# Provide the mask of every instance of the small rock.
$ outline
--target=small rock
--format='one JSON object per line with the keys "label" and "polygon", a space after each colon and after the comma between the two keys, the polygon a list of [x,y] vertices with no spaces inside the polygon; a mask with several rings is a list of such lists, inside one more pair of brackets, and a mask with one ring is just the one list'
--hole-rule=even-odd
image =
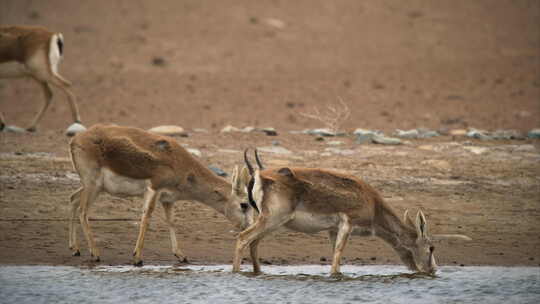
{"label": "small rock", "polygon": [[270,146],[268,147],[262,147],[258,148],[259,151],[264,152],[278,154],[284,154],[288,155],[293,153],[289,150],[280,146]]}
{"label": "small rock", "polygon": [[326,152],[330,152],[334,154],[342,155],[346,156],[351,155],[356,153],[356,151],[354,150],[346,149],[342,149],[331,147],[325,149]]}
{"label": "small rock", "polygon": [[353,134],[358,136],[363,135],[373,135],[371,136],[378,135],[383,135],[383,133],[379,131],[368,130],[368,129],[357,128],[353,133]]}
{"label": "small rock", "polygon": [[197,157],[202,157],[202,154],[200,150],[193,148],[186,148],[187,151],[193,155]]}
{"label": "small rock", "polygon": [[238,128],[231,125],[229,125],[225,126],[220,132],[223,133],[234,132],[238,132],[242,130]]}
{"label": "small rock", "polygon": [[470,128],[466,135],[467,137],[479,139],[484,140],[491,140],[494,138],[490,136],[489,136],[487,131],[474,129],[475,128]]}
{"label": "small rock", "polygon": [[419,137],[420,135],[420,133],[415,129],[405,131],[403,130],[397,129],[396,132],[396,136],[402,138],[415,139]]}
{"label": "small rock", "polygon": [[279,29],[283,29],[286,27],[286,23],[283,21],[279,19],[275,18],[266,18],[265,20],[264,18],[264,23],[269,26]]}
{"label": "small rock", "polygon": [[324,137],[320,136],[316,136],[318,137],[315,137],[315,141],[324,141],[325,140]]}
{"label": "small rock", "polygon": [[376,261],[377,258],[375,257],[371,257],[370,260],[375,261]]}
{"label": "small rock", "polygon": [[327,142],[327,145],[336,146],[344,144],[342,141],[331,141]]}
{"label": "small rock", "polygon": [[357,135],[356,139],[356,143],[361,144],[368,143],[372,143],[374,135],[375,134],[359,134],[361,135]]}
{"label": "small rock", "polygon": [[166,62],[164,58],[162,57],[155,57],[152,59],[152,63],[154,66],[163,67],[166,65]]}
{"label": "small rock", "polygon": [[199,133],[208,133],[209,131],[207,129],[201,128],[194,128],[193,131]]}
{"label": "small rock", "polygon": [[179,126],[171,125],[162,125],[164,126],[160,126],[154,127],[148,130],[149,132],[162,135],[169,136],[176,136],[187,137],[187,134],[183,128]]}
{"label": "small rock", "polygon": [[419,138],[426,138],[437,137],[441,135],[440,133],[436,131],[423,128],[418,128],[420,129],[417,129],[419,133]]}
{"label": "small rock", "polygon": [[516,140],[524,140],[525,138],[526,137],[516,130],[495,130],[497,131],[493,132],[492,136],[494,139],[505,140],[515,139]]}
{"label": "small rock", "polygon": [[393,145],[398,145],[402,144],[401,140],[397,138],[385,137],[386,136],[377,135],[372,138],[373,142],[378,144]]}
{"label": "small rock", "polygon": [[320,261],[322,262],[326,262],[328,260],[324,257],[320,257]]}
{"label": "small rock", "polygon": [[467,146],[463,148],[475,154],[479,155],[484,153],[488,150],[487,148],[472,146]]}
{"label": "small rock", "polygon": [[279,146],[280,144],[280,142],[276,140],[275,140],[270,143],[274,146]]}
{"label": "small rock", "polygon": [[214,166],[209,166],[209,169],[213,171],[216,175],[223,177],[225,177],[229,175],[226,172],[219,168]]}
{"label": "small rock", "polygon": [[273,128],[269,127],[271,128],[264,128],[260,130],[265,133],[268,136],[276,136],[278,135],[277,131]]}
{"label": "small rock", "polygon": [[455,136],[463,136],[467,134],[467,130],[463,129],[454,129],[449,132],[450,135]]}
{"label": "small rock", "polygon": [[530,138],[535,139],[540,139],[540,129],[534,129],[529,131],[527,136]]}
{"label": "small rock", "polygon": [[305,130],[304,132],[311,135],[316,135],[329,137],[336,136],[336,133],[328,129],[324,128],[318,128],[320,129],[315,129]]}

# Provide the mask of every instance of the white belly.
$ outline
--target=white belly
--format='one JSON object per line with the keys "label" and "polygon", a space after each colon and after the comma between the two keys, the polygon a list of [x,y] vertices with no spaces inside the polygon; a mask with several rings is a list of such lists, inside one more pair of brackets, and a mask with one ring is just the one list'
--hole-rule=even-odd
{"label": "white belly", "polygon": [[328,214],[330,215],[312,213],[307,211],[302,205],[298,205],[296,209],[294,214],[294,218],[285,225],[289,229],[296,231],[307,233],[315,233],[326,230],[329,230],[337,227],[339,223],[339,216],[336,214]]}
{"label": "white belly", "polygon": [[106,168],[103,168],[103,186],[105,191],[112,195],[119,196],[141,196],[145,193],[146,189],[149,184],[149,181],[144,179],[135,179],[119,175],[110,170]]}

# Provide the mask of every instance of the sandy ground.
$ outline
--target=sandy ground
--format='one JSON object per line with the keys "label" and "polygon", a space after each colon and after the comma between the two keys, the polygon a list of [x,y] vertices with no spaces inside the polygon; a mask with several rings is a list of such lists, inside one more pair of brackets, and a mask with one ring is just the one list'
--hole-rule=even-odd
{"label": "sandy ground", "polygon": [[[66,39],[65,58],[60,72],[73,82],[84,124],[114,123],[145,128],[166,123],[184,126],[191,136],[178,140],[202,152],[201,162],[228,170],[242,161],[240,151],[249,146],[270,146],[275,139],[293,155],[262,154],[270,166],[287,165],[330,168],[348,171],[375,185],[398,211],[424,209],[433,233],[462,233],[473,237],[473,242],[447,242],[436,245],[439,264],[492,265],[540,265],[540,153],[538,140],[485,142],[450,136],[429,140],[413,140],[402,146],[357,145],[353,137],[340,137],[341,149],[352,149],[352,155],[325,154],[329,139],[318,143],[312,136],[288,134],[292,130],[325,126],[301,115],[344,101],[350,109],[350,117],[342,122],[341,129],[349,132],[358,127],[387,131],[423,127],[435,129],[479,128],[529,130],[540,126],[540,3],[536,1],[350,1],[158,1],[159,5],[151,1],[40,1],[0,0],[0,24],[39,24],[63,32]],[[89,256],[82,241],[83,257],[71,257],[67,245],[67,198],[79,185],[67,157],[67,140],[61,132],[72,122],[64,99],[59,91],[35,134],[20,135],[0,133],[0,264],[85,264]],[[203,263],[229,263],[236,233],[224,217],[198,203],[178,202],[175,217],[180,242],[191,261]],[[105,264],[130,263],[142,202],[102,196],[92,210],[93,225]],[[282,230],[262,242],[261,255],[268,263],[327,263],[331,255],[326,234],[306,235]],[[0,108],[11,125],[27,126],[42,102],[40,87],[30,80],[0,80]],[[345,253],[346,264],[400,263],[390,247],[375,238],[353,238]],[[175,264],[161,210],[157,208],[144,250],[145,263]],[[280,135],[271,138],[260,133],[218,133],[227,124],[239,126],[275,127]],[[208,129],[208,133],[194,132],[195,127]]]}

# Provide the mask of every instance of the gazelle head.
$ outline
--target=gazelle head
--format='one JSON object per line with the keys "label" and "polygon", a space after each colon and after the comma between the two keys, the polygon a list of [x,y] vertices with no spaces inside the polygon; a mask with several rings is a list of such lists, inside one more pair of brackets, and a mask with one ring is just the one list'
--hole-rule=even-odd
{"label": "gazelle head", "polygon": [[436,260],[434,254],[435,249],[434,242],[441,240],[451,239],[468,241],[472,239],[464,235],[456,234],[440,234],[430,235],[428,229],[427,221],[424,213],[420,210],[418,212],[414,221],[408,216],[408,209],[404,215],[404,222],[415,231],[412,236],[403,240],[401,245],[406,250],[399,250],[399,254],[402,260],[411,270],[423,273],[433,274],[436,272],[437,268]]}
{"label": "gazelle head", "polygon": [[226,209],[226,217],[232,220],[238,228],[243,229],[247,228],[252,222],[249,210],[249,201],[246,186],[251,178],[249,174],[248,169],[244,166],[240,171],[237,166],[235,166],[232,173],[231,186],[231,197],[229,203],[230,207]]}

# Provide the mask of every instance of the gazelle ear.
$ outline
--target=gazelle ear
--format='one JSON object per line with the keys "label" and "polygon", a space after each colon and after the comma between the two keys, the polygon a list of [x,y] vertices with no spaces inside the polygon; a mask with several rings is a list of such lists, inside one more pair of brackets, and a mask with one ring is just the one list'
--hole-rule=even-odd
{"label": "gazelle ear", "polygon": [[231,183],[233,192],[238,189],[239,184],[238,171],[238,166],[235,166],[233,169],[231,176]]}
{"label": "gazelle ear", "polygon": [[241,186],[245,186],[248,184],[251,177],[247,168],[247,167],[243,166],[239,174],[238,179],[241,181],[239,182]]}
{"label": "gazelle ear", "polygon": [[467,241],[472,241],[472,238],[469,237],[465,235],[459,234],[436,234],[429,237],[434,241],[452,240]]}
{"label": "gazelle ear", "polygon": [[403,220],[406,224],[412,227],[415,227],[416,226],[414,222],[409,216],[409,211],[407,208],[404,213]]}
{"label": "gazelle ear", "polygon": [[294,174],[291,169],[287,167],[282,167],[284,168],[280,168],[277,172],[281,175],[289,177],[294,177]]}
{"label": "gazelle ear", "polygon": [[425,216],[421,210],[419,210],[416,217],[416,222],[415,226],[417,230],[417,234],[418,238],[426,238],[428,234],[427,227],[427,222]]}

